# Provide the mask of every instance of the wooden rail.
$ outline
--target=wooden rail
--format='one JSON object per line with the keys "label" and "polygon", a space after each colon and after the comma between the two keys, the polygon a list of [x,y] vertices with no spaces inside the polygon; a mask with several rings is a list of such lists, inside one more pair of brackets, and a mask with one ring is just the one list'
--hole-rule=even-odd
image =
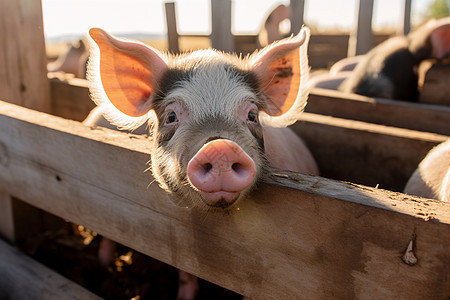
{"label": "wooden rail", "polygon": [[313,89],[310,94],[306,108],[307,112],[322,114],[343,118],[410,129],[430,132],[442,134],[450,136],[450,107],[441,105],[433,105],[421,103],[413,103],[402,101],[367,97],[354,94],[349,94],[331,90],[321,89]]}
{"label": "wooden rail", "polygon": [[275,170],[262,185],[231,214],[204,212],[186,204],[178,205],[152,181],[151,175],[145,171],[148,158],[148,142],[145,137],[129,135],[100,128],[89,128],[79,123],[1,102],[0,107],[0,185],[6,192],[31,204],[73,222],[81,224],[130,247],[200,277],[250,297],[267,299],[296,298],[300,295],[306,298],[361,298],[365,296],[391,298],[448,298],[450,294],[450,277],[448,266],[450,262],[450,204],[322,178]]}
{"label": "wooden rail", "polygon": [[38,299],[36,298],[51,300],[69,299],[78,300],[97,300],[102,299],[69,280],[51,270],[0,240],[0,299]]}

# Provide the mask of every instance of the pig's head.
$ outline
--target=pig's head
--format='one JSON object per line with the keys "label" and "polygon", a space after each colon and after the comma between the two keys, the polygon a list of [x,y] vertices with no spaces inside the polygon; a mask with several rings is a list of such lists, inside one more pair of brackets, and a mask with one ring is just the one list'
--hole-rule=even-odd
{"label": "pig's head", "polygon": [[305,106],[308,93],[306,85],[309,68],[306,54],[310,31],[306,27],[296,36],[273,44],[254,54],[243,59],[213,50],[200,50],[177,56],[162,53],[139,42],[120,40],[99,29],[90,29],[90,35],[93,40],[88,76],[93,100],[102,107],[105,117],[113,124],[121,128],[134,129],[148,120],[151,139],[151,171],[162,188],[177,196],[190,201],[194,205],[223,208],[230,207],[255,187],[267,172],[268,163],[264,153],[263,126],[283,127],[295,122]]}

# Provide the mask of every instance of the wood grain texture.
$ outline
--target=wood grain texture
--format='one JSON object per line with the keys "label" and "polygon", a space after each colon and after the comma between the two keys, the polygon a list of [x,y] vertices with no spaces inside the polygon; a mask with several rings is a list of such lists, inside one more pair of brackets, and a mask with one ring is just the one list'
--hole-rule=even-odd
{"label": "wood grain texture", "polygon": [[[205,279],[253,298],[276,299],[303,298],[411,298],[444,299],[450,297],[450,238],[450,205],[440,202],[328,179],[275,170],[260,187],[239,205],[239,210],[227,213],[206,212],[177,204],[153,182],[149,172],[144,173],[148,159],[148,140],[144,137],[134,136],[99,128],[88,128],[77,122],[62,119],[0,102],[0,142],[2,151],[0,167],[0,185],[11,194],[52,213],[81,224],[130,247]],[[409,243],[413,244],[413,255],[419,260],[413,266],[407,265],[402,259]]]}
{"label": "wood grain texture", "polygon": [[26,107],[45,112],[50,112],[50,89],[46,74],[47,74],[45,47],[42,20],[42,12],[41,1],[37,0],[24,0],[10,1],[2,0],[0,6],[0,99]]}
{"label": "wood grain texture", "polygon": [[81,79],[65,79],[51,78],[50,83],[52,100],[51,105],[51,114],[77,121],[83,121],[92,109],[97,105],[90,99],[87,80]]}
{"label": "wood grain texture", "polygon": [[102,299],[76,284],[44,266],[4,242],[0,240],[0,299],[52,299],[56,300],[65,299],[81,300]]}
{"label": "wood grain texture", "polygon": [[323,89],[313,89],[310,94],[306,108],[307,112],[322,114],[336,117],[343,118],[410,129],[430,132],[442,134],[450,136],[450,107],[424,104],[425,103],[407,103],[403,101],[370,98],[358,95],[353,95],[336,91]]}

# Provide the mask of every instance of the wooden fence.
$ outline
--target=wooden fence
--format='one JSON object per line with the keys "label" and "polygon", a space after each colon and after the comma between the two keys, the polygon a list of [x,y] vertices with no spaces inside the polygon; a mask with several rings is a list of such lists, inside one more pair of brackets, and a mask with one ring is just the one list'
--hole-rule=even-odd
{"label": "wooden fence", "polygon": [[[372,296],[405,298],[419,295],[432,298],[444,298],[450,295],[450,288],[447,264],[450,263],[449,241],[446,237],[450,234],[450,205],[432,200],[422,199],[380,189],[278,170],[274,170],[256,192],[246,199],[235,214],[207,214],[196,209],[177,205],[155,184],[148,185],[153,180],[148,172],[144,173],[148,159],[148,142],[145,137],[130,135],[101,128],[89,128],[77,122],[49,115],[2,102],[0,108],[1,145],[0,180],[3,191],[32,205],[71,221],[83,225],[132,248],[222,286],[254,298],[319,297],[361,298],[368,293]],[[302,120],[292,127],[306,140],[326,176],[333,178],[354,177],[360,182],[372,185],[379,183],[381,187],[395,184],[394,189],[401,189],[409,175],[429,149],[448,138],[447,136],[305,113]],[[411,242],[418,262],[410,267],[403,257]],[[68,89],[79,88],[68,85]]]}

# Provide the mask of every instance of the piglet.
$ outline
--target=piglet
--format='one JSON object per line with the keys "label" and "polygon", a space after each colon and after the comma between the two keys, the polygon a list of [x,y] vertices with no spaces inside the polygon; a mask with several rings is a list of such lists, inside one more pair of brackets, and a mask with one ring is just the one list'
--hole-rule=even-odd
{"label": "piglet", "polygon": [[[304,109],[308,95],[307,81],[309,69],[306,52],[310,34],[308,28],[303,28],[298,35],[275,43],[249,56],[243,58],[213,50],[199,50],[175,56],[160,52],[142,43],[115,38],[102,30],[94,28],[89,31],[92,41],[88,75],[92,97],[99,108],[85,121],[88,125],[105,124],[105,120],[121,129],[130,130],[148,125],[151,140],[150,149],[152,174],[161,187],[172,195],[206,211],[231,211],[269,174],[269,166],[317,175],[318,169],[313,157],[300,138],[287,126],[295,122]],[[196,289],[195,285],[180,285],[179,298],[194,298]],[[183,282],[192,277],[181,271],[180,276]]]}

